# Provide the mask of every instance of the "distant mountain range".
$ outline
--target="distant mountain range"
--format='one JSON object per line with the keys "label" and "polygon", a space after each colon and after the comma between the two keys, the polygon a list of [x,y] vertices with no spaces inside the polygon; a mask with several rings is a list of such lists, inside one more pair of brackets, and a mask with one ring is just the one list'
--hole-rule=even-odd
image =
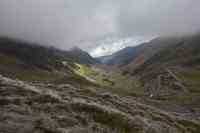
{"label": "distant mountain range", "polygon": [[94,64],[99,62],[91,56],[86,52],[77,47],[72,48],[71,50],[67,51],[64,52],[68,53],[68,56],[65,56],[69,58],[70,57],[76,62],[83,64]]}
{"label": "distant mountain range", "polygon": [[[160,38],[162,37],[154,39],[149,42],[140,44],[141,45],[131,47],[127,47],[111,55],[107,56],[98,57],[97,60],[99,60],[101,63],[109,65],[115,65],[120,66],[127,65],[132,62],[134,61],[134,59],[138,57],[139,54],[140,56],[140,58],[146,58],[151,56],[158,51],[167,46],[171,44],[172,44],[176,43],[177,39],[175,38],[171,40],[172,39],[166,38]],[[142,56],[144,57],[141,57]]]}
{"label": "distant mountain range", "polygon": [[199,46],[200,38],[200,34],[194,34],[194,35],[178,37],[161,37],[154,39],[148,43],[144,43],[140,45],[133,47],[127,47],[109,56],[99,57],[98,60],[108,65],[126,66],[136,66],[144,64],[148,64],[149,65],[154,63],[177,64],[188,64],[193,65],[198,62],[199,55],[200,51],[200,44]]}
{"label": "distant mountain range", "polygon": [[94,57],[106,56],[111,55],[127,47],[130,47],[135,46],[150,40],[153,38],[151,37],[141,37],[137,36],[139,37],[128,37],[122,38],[116,37],[112,37],[100,40],[96,42],[93,43],[96,44],[95,48],[93,48],[90,52],[90,54]]}
{"label": "distant mountain range", "polygon": [[137,47],[127,47],[111,55],[107,56],[98,57],[97,60],[98,60],[102,63],[108,65],[124,65],[130,63],[134,57],[135,54],[136,56],[137,52]]}

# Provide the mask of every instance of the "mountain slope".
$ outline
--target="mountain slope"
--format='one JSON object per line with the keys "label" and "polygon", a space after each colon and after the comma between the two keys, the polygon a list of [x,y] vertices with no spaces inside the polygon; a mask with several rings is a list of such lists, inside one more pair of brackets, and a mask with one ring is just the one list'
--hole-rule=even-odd
{"label": "mountain slope", "polygon": [[[133,61],[133,62],[121,68],[122,71],[126,71],[126,74],[131,75],[138,78],[142,85],[145,91],[145,95],[149,97],[148,102],[155,105],[168,110],[168,109],[176,111],[179,104],[181,107],[187,108],[196,113],[200,110],[199,102],[200,98],[200,75],[199,70],[200,62],[199,64],[200,54],[200,34],[193,35],[180,37],[175,38],[177,37],[165,38],[169,41],[161,41],[164,42],[160,44],[154,41],[157,46],[165,46],[161,47],[152,54],[147,54],[147,52],[141,54],[148,56],[142,61],[138,61],[141,55],[138,55]],[[184,109],[178,109],[181,111],[186,110]],[[154,45],[154,42],[149,45]],[[165,108],[167,104],[168,108]],[[147,48],[145,51],[149,50]],[[171,43],[164,43],[169,42]]]}
{"label": "mountain slope", "polygon": [[[142,66],[137,69],[141,71],[149,68],[161,67],[162,66],[168,67],[173,66],[178,66],[187,67],[196,68],[199,66],[200,50],[200,44],[199,46],[200,38],[200,34],[195,35],[181,38],[178,42],[174,42],[174,44],[169,46],[169,45],[163,49],[159,51],[152,56],[147,59],[142,65]],[[165,45],[164,43],[163,45]]]}
{"label": "mountain slope", "polygon": [[47,64],[53,65],[56,63],[56,59],[59,63],[59,61],[66,60],[70,60],[75,61],[81,63],[89,64],[90,63],[94,63],[95,61],[90,55],[85,52],[77,48],[72,50],[73,51],[65,51],[59,50],[55,48],[51,47],[46,47],[36,44],[29,43],[24,41],[7,38],[0,38],[0,51],[1,53],[11,55],[16,57],[26,62],[27,63],[34,65],[38,65]]}
{"label": "mountain slope", "polygon": [[[136,92],[136,97],[138,92],[140,92],[139,95],[143,97],[140,99],[146,103],[151,104],[162,109],[167,110],[182,112],[189,112],[198,113],[200,109],[199,103],[200,97],[200,74],[199,70],[200,62],[199,64],[200,58],[200,33],[195,34],[176,37],[177,36],[165,37],[160,37],[153,40],[147,43],[142,44],[136,47],[127,48],[113,55],[119,55],[117,56],[112,56],[104,57],[108,62],[104,63],[108,65],[110,60],[111,67],[113,65],[118,66],[114,68],[119,70],[115,73],[120,73],[126,78],[134,80],[136,84],[132,84],[130,88],[131,92]],[[130,83],[122,82],[123,87],[121,89],[125,90],[125,89]],[[127,59],[129,61],[123,63]],[[112,77],[111,75],[106,77]],[[139,88],[142,91],[138,91]]]}
{"label": "mountain slope", "polygon": [[[0,124],[0,132],[11,133],[13,132],[20,133],[32,132],[37,133],[101,133],[198,133],[200,129],[200,107],[199,102],[200,98],[199,83],[200,79],[199,66],[199,36],[179,38],[158,38],[148,43],[138,46],[129,64],[120,66],[120,70],[116,70],[111,68],[105,69],[102,67],[79,64],[79,61],[89,61],[90,57],[79,49],[74,49],[71,51],[62,51],[55,49],[42,47],[35,45],[18,44],[13,46],[13,43],[1,43],[7,45],[1,46],[0,63]],[[42,79],[53,78],[50,80],[40,80]],[[131,51],[126,50],[125,55]],[[36,54],[38,49],[40,54]],[[25,46],[20,48],[16,46]],[[101,84],[97,84],[99,80]],[[140,95],[136,95],[139,91]],[[34,53],[29,55],[32,51]]]}
{"label": "mountain slope", "polygon": [[64,51],[56,49],[51,47],[47,47],[41,46],[37,44],[30,43],[23,41],[14,39],[6,38],[0,38],[0,73],[10,77],[24,79],[28,80],[29,79],[33,80],[42,79],[50,79],[59,78],[63,76],[68,73],[68,74],[72,72],[71,68],[74,68],[74,64],[75,62],[79,63],[88,64],[95,63],[95,60],[93,58],[83,51],[79,50],[73,51]]}
{"label": "mountain slope", "polygon": [[117,52],[112,55],[103,57],[99,57],[98,60],[99,60],[103,63],[109,65],[125,66],[132,63],[133,62],[137,60],[146,60],[153,55],[162,49],[166,47],[174,44],[179,42],[179,39],[177,38],[172,38],[168,39],[167,37],[161,37],[154,39],[149,42],[141,44],[137,46],[133,47],[127,47]]}
{"label": "mountain slope", "polygon": [[97,61],[98,59],[101,63],[109,65],[121,65],[130,63],[130,61],[135,57],[133,56],[137,54],[137,47],[126,47],[128,48],[124,48],[124,49],[117,52],[109,56],[105,56],[97,58]]}
{"label": "mountain slope", "polygon": [[165,112],[148,105],[142,104],[129,97],[122,97],[108,93],[103,93],[85,88],[81,88],[81,89],[69,84],[62,84],[58,85],[52,84],[45,84],[29,83],[16,80],[12,80],[6,77],[0,76],[0,102],[1,106],[0,111],[0,132],[9,133],[15,132],[16,133],[67,133],[141,133],[198,133],[200,129],[200,124],[195,118],[185,118],[180,114],[176,113],[176,114]]}
{"label": "mountain slope", "polygon": [[90,56],[87,52],[84,51],[79,48],[75,47],[76,48],[72,48],[69,52],[68,50],[69,55],[72,55],[70,57],[75,61],[81,64],[93,64],[97,63],[97,60],[96,60]]}

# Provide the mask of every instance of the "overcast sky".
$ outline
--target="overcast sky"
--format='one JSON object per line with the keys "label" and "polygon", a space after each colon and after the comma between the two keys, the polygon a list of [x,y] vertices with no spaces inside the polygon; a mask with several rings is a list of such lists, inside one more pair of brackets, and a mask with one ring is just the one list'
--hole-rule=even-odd
{"label": "overcast sky", "polygon": [[193,32],[200,29],[200,0],[127,0],[0,0],[0,36],[9,36],[37,42],[44,45],[52,45],[61,48],[68,48],[75,45],[86,49],[92,47],[93,43],[84,43],[87,42],[93,42],[99,39],[110,36],[126,37],[135,36],[150,36],[182,33]]}

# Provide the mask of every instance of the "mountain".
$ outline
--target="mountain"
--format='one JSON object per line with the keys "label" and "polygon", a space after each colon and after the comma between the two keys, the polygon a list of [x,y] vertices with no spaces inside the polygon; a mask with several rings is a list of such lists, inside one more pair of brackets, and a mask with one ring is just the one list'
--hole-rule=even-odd
{"label": "mountain", "polygon": [[82,64],[93,64],[97,63],[97,60],[92,57],[86,52],[77,47],[72,48],[69,52],[68,50],[68,52],[71,58],[75,60],[74,61],[78,62]]}
{"label": "mountain", "polygon": [[[125,65],[120,68],[123,73],[130,75],[137,78],[141,85],[144,90],[146,96],[150,97],[155,100],[158,100],[161,104],[152,100],[147,100],[148,102],[165,109],[166,111],[170,108],[176,110],[176,107],[172,108],[169,106],[176,106],[181,105],[181,107],[189,108],[193,110],[199,109],[200,91],[199,86],[200,88],[200,74],[199,70],[200,66],[200,34],[199,33],[180,37],[166,37],[153,40],[149,43],[144,46],[142,51],[140,51],[138,55],[134,57],[131,63]],[[168,109],[164,106],[162,105],[168,105]]]}
{"label": "mountain", "polygon": [[160,38],[156,38],[146,43],[141,44],[137,46],[129,47],[127,47],[113,54],[108,56],[98,57],[97,60],[98,60],[104,64],[111,65],[122,66],[127,65],[134,61],[136,58],[140,57],[140,60],[144,60],[163,48],[167,47],[168,45],[172,45],[178,41],[177,38],[169,39],[165,37],[158,37]]}
{"label": "mountain", "polygon": [[198,62],[200,54],[200,44],[199,46],[200,38],[200,34],[197,35],[186,37],[181,38],[178,43],[174,42],[174,45],[165,48],[158,52],[147,61],[148,62],[148,66],[150,66],[150,64],[161,64],[165,63],[167,65],[175,65],[192,66],[199,65]]}
{"label": "mountain", "polygon": [[[194,43],[198,43],[199,42],[198,37],[199,39],[199,34],[195,34],[195,35],[182,36],[176,37],[173,36],[169,37],[159,37],[152,40],[146,43],[141,44],[137,46],[131,47],[127,47],[113,54],[108,56],[98,57],[97,60],[104,64],[111,65],[121,66],[128,67],[128,66],[133,67],[137,66],[144,63],[145,62],[154,56],[156,56],[160,52],[165,50],[167,49],[169,50],[164,52],[169,52],[169,54],[170,55],[165,56],[163,52],[163,57],[172,59],[177,60],[177,55],[174,54],[178,52],[179,54],[180,59],[181,51],[176,51],[175,53],[171,54],[170,53],[173,53],[170,51],[174,51],[178,48],[175,46],[182,47],[177,49],[187,49],[182,51],[183,52],[190,51],[188,54],[194,55],[195,53],[199,53],[194,51],[196,48],[198,52],[198,45]],[[153,59],[157,61],[159,60],[157,59]],[[183,44],[185,45],[180,45]]]}
{"label": "mountain", "polygon": [[156,38],[147,43],[142,44],[137,47],[138,51],[136,55],[131,59],[129,63],[123,65],[126,67],[130,67],[134,68],[139,66],[145,62],[153,56],[164,49],[168,48],[169,47],[173,46],[182,42],[182,38],[180,37],[160,37]]}
{"label": "mountain", "polygon": [[[129,47],[117,53],[113,56],[114,62],[108,65],[95,64],[96,60],[92,58],[85,52],[77,48],[72,49],[68,51],[64,51],[50,47],[46,47],[17,40],[5,38],[0,38],[0,132],[5,133],[30,133],[94,133],[199,133],[200,127],[200,107],[199,103],[200,97],[200,74],[199,70],[200,46],[198,45],[200,41],[200,34],[181,37],[160,37],[136,47]],[[115,62],[118,66],[112,66]]]}
{"label": "mountain", "polygon": [[42,46],[38,44],[29,43],[24,41],[14,39],[6,38],[0,38],[0,51],[1,53],[11,55],[16,57],[26,62],[27,63],[37,65],[48,64],[52,64],[52,65],[56,62],[52,62],[54,61],[68,60],[72,60],[81,63],[86,64],[90,64],[95,63],[95,60],[88,54],[80,49],[76,48],[71,50],[72,51],[65,51],[57,49],[52,47],[48,47]]}
{"label": "mountain", "polygon": [[[150,73],[154,71],[156,70],[154,69],[168,68],[172,67],[176,70],[175,68],[182,68],[183,72],[186,68],[186,70],[192,70],[190,69],[196,70],[199,68],[200,62],[199,64],[200,56],[200,44],[199,46],[200,38],[200,34],[194,34],[196,35],[181,37],[183,38],[177,38],[178,41],[174,42],[172,45],[168,45],[164,43],[162,44],[166,46],[168,46],[153,54],[151,57],[150,55],[146,61],[145,61],[138,67],[135,70],[133,69],[135,65],[134,63],[128,65],[130,69],[132,69],[134,73],[144,73],[144,75],[148,75],[147,72]],[[173,40],[173,38],[168,38],[169,40]]]}
{"label": "mountain", "polygon": [[[199,91],[200,83],[200,74],[199,70],[200,66],[199,60],[200,62],[200,33],[194,34],[181,36],[177,36],[159,37],[154,39],[147,43],[144,43],[135,47],[128,47],[110,56],[100,58],[101,61],[106,64],[108,68],[114,65],[118,69],[117,73],[121,73],[123,75],[127,78],[137,82],[132,84],[131,86],[139,86],[139,89],[142,90],[143,100],[147,98],[148,102],[160,107],[166,110],[173,108],[169,106],[179,106],[191,109],[198,110],[199,106],[198,102],[200,97],[200,89]],[[126,86],[122,84],[123,88],[127,88],[130,84],[126,81]],[[138,87],[129,87],[133,90]],[[169,108],[164,108],[166,107],[162,105],[168,105]],[[119,76],[115,78],[119,80]],[[159,101],[162,104],[158,104]],[[176,110],[178,108],[174,108]]]}
{"label": "mountain", "polygon": [[[123,67],[132,69],[137,68],[139,68],[135,70],[144,70],[148,68],[151,68],[165,66],[172,66],[193,67],[197,68],[199,64],[198,60],[199,60],[200,45],[198,45],[200,41],[200,34],[195,34],[195,35],[179,37],[174,37],[162,38],[158,40],[157,39],[152,41],[145,46],[142,51],[139,52],[138,55],[133,58],[132,62]],[[141,58],[142,55],[143,57],[143,61],[139,63],[136,62]]]}
{"label": "mountain", "polygon": [[92,42],[97,46],[91,50],[90,53],[93,57],[95,57],[106,56],[111,55],[127,47],[135,46],[142,43],[146,42],[152,39],[152,37],[143,37],[137,36],[139,37],[109,37],[102,39],[99,40],[95,42]]}
{"label": "mountain", "polygon": [[121,65],[130,63],[130,60],[131,62],[134,56],[137,52],[137,48],[135,47],[128,47],[124,48],[124,49],[117,52],[113,54],[108,56],[98,57],[97,60],[98,60],[102,63],[108,65]]}
{"label": "mountain", "polygon": [[[10,77],[19,77],[25,79],[31,78],[37,76],[37,78],[50,77],[48,78],[58,77],[54,75],[59,75],[58,72],[61,73],[69,72],[71,71],[69,67],[74,67],[73,65],[76,61],[76,63],[87,64],[92,64],[96,62],[90,55],[83,51],[79,49],[74,49],[70,51],[65,51],[50,47],[41,46],[41,45],[20,40],[2,37],[0,39],[0,68],[1,74],[5,74]],[[55,74],[51,76],[49,76],[53,73],[52,72]],[[33,75],[29,74],[31,73],[35,73]]]}

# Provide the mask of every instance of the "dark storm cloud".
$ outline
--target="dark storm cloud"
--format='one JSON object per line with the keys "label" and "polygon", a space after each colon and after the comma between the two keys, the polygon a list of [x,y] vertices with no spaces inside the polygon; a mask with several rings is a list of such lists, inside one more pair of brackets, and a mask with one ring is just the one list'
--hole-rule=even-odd
{"label": "dark storm cloud", "polygon": [[[112,16],[113,11],[107,11],[107,6],[104,2],[100,2],[93,0],[76,1],[72,0],[0,0],[0,34],[14,37],[21,38],[28,40],[40,42],[42,44],[46,44],[55,45],[63,48],[67,48],[82,40],[86,40],[95,38],[95,37],[110,33],[114,31],[113,21]],[[101,8],[103,10],[101,13]]]}
{"label": "dark storm cloud", "polygon": [[107,36],[113,35],[120,36],[136,36],[140,35],[143,36],[178,33],[192,32],[200,28],[200,16],[199,18],[200,11],[199,4],[200,6],[200,1],[196,0],[168,0],[164,1],[158,0],[0,0],[0,35],[5,36],[9,36],[39,42],[42,44],[53,45],[62,48],[68,48],[75,45],[78,45],[83,48],[91,47],[92,43],[81,43],[83,42],[93,40]]}
{"label": "dark storm cloud", "polygon": [[120,12],[118,18],[118,25],[120,29],[119,31],[123,34],[149,35],[150,34],[156,35],[165,34],[172,34],[194,32],[200,29],[200,16],[199,18],[200,11],[199,4],[200,6],[200,1],[196,0],[168,0],[164,1],[158,0],[129,0],[128,5],[126,4],[121,3],[122,7],[121,5]]}

